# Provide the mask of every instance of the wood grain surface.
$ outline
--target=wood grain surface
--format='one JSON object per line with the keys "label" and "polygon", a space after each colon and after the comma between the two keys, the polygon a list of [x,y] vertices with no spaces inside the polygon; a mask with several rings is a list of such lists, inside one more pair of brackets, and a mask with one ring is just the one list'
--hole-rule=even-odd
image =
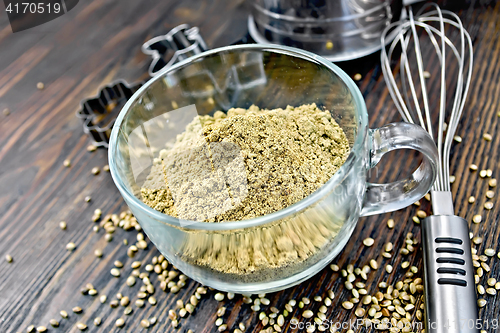
{"label": "wood grain surface", "polygon": [[[47,326],[50,332],[77,332],[76,322],[88,324],[88,332],[139,332],[141,319],[155,316],[158,320],[150,332],[216,332],[216,310],[222,306],[228,309],[223,317],[230,333],[243,321],[247,331],[259,332],[262,328],[256,313],[238,295],[232,300],[216,301],[212,290],[201,300],[194,313],[182,318],[178,327],[174,329],[167,313],[178,299],[187,300],[200,285],[192,280],[177,294],[163,292],[155,278],[157,305],[138,308],[129,316],[123,314],[123,306],[113,310],[108,303],[120,292],[135,301],[141,282],[130,288],[124,283],[131,270],[123,240],[135,242],[136,232],[116,231],[111,242],[106,242],[103,230],[94,234],[91,217],[95,209],[100,208],[104,214],[122,212],[126,207],[107,171],[94,176],[90,169],[107,165],[107,150],[101,149],[92,153],[85,150],[90,141],[82,131],[82,123],[74,116],[80,101],[98,93],[98,88],[117,79],[133,82],[145,79],[149,60],[140,50],[140,45],[149,38],[163,34],[183,22],[199,27],[209,47],[228,45],[245,35],[248,11],[241,1],[173,1],[94,0],[81,2],[69,13],[42,26],[13,34],[3,7],[0,16],[0,110],[9,109],[10,115],[0,114],[0,332],[26,332],[28,325]],[[470,221],[473,215],[481,214],[484,220],[478,224],[471,223],[471,232],[484,238],[482,244],[475,246],[482,255],[484,248],[499,249],[500,201],[495,187],[494,207],[490,211],[482,209],[489,181],[468,170],[472,162],[482,169],[493,169],[493,178],[500,178],[500,5],[485,1],[459,2],[449,1],[441,5],[451,8],[460,15],[474,42],[475,60],[471,89],[457,133],[464,141],[453,146],[450,173],[457,177],[452,187],[456,213]],[[422,276],[421,248],[407,256],[396,255],[389,259],[380,257],[385,242],[392,241],[396,251],[402,247],[407,233],[412,232],[420,240],[420,226],[411,221],[418,207],[413,206],[397,212],[361,219],[345,249],[334,261],[341,267],[351,263],[360,268],[374,258],[382,267],[389,263],[396,267],[390,275],[381,268],[369,274],[366,289],[373,294],[381,280],[392,283],[401,279],[406,271],[399,267],[405,259],[420,269],[415,276]],[[400,120],[386,88],[380,69],[378,53],[360,60],[339,64],[350,76],[359,73],[363,76],[357,83],[365,97],[372,127]],[[333,290],[336,295],[326,314],[329,319],[341,322],[356,318],[354,311],[342,308],[341,303],[351,297],[340,274],[326,268],[317,275],[296,287],[267,295],[273,305],[282,311],[287,300],[326,294],[327,290]],[[380,162],[372,176],[373,180],[386,181],[407,175],[418,163],[411,153],[389,155]],[[498,296],[485,295],[488,305],[480,310],[480,318],[485,321],[500,318]],[[101,304],[96,296],[83,296],[79,289],[91,282],[101,295],[108,295],[107,304]],[[135,259],[146,263],[159,253],[150,243],[147,251],[140,251]],[[500,279],[500,260],[496,256],[488,260],[492,272],[485,275]],[[112,278],[110,271],[116,259],[125,263],[121,278]],[[290,317],[301,318],[302,311],[297,306],[286,319],[283,331],[297,331],[290,327]],[[368,236],[376,240],[372,247],[364,247],[360,241]],[[115,319],[125,318],[125,328],[115,328]],[[61,323],[59,328],[51,328],[48,321],[54,317]],[[66,250],[67,242],[74,242],[78,247],[72,253]],[[313,302],[305,307],[317,312],[321,303]],[[397,221],[394,229],[387,228],[386,223],[390,217]],[[430,204],[423,199],[421,208],[430,214]],[[100,260],[93,255],[95,249],[102,249],[104,255]],[[84,308],[82,315],[70,311],[75,305]],[[59,310],[70,312],[69,319],[60,319]],[[92,319],[102,316],[102,326],[95,327]],[[485,131],[493,135],[491,143],[482,138]],[[59,229],[59,221],[67,221],[67,230]],[[71,168],[62,166],[65,159],[71,159]],[[11,254],[14,262],[9,263],[2,257]],[[432,76],[437,74],[437,66],[428,69]],[[44,82],[44,90],[37,90],[37,82]],[[470,195],[476,198],[475,204],[467,203]],[[263,311],[269,312],[269,307],[262,306]],[[91,195],[90,203],[83,199]]]}

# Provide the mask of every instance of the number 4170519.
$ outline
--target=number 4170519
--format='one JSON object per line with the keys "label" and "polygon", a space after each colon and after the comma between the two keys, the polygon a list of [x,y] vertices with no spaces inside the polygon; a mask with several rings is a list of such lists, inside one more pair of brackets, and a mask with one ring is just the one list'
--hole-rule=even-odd
{"label": "number 4170519", "polygon": [[24,2],[22,3],[14,3],[16,4],[9,3],[5,10],[10,14],[13,13],[18,14],[16,13],[28,14],[26,13],[37,14],[41,14],[46,13],[48,14],[53,13],[58,14],[61,10],[61,3],[36,3]]}

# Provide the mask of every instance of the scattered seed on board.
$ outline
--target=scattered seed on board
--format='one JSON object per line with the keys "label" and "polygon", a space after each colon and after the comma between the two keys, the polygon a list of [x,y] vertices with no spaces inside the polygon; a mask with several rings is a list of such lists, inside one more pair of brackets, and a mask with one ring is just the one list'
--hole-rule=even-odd
{"label": "scattered seed on board", "polygon": [[473,243],[477,245],[481,244],[482,242],[482,238],[480,237],[473,237],[472,240]]}
{"label": "scattered seed on board", "polygon": [[475,202],[475,197],[474,196],[470,196],[468,199],[468,202],[472,204],[473,203]]}
{"label": "scattered seed on board", "polygon": [[126,284],[130,287],[134,286],[136,282],[136,280],[134,276],[129,276],[126,281]]}
{"label": "scattered seed on board", "polygon": [[462,142],[462,138],[460,136],[456,135],[454,137],[454,141],[458,142],[456,143],[461,143]]}
{"label": "scattered seed on board", "polygon": [[305,310],[302,314],[303,317],[306,318],[310,318],[315,314],[310,310]]}
{"label": "scattered seed on board", "polygon": [[450,175],[449,182],[450,180],[450,184],[453,184],[455,182],[456,178],[454,175]]}
{"label": "scattered seed on board", "polygon": [[478,166],[474,164],[471,164],[469,167],[470,170],[472,171],[476,171],[478,170]]}
{"label": "scattered seed on board", "polygon": [[92,167],[91,173],[94,175],[98,175],[100,173],[100,169],[98,167],[94,167],[93,169]]}
{"label": "scattered seed on board", "polygon": [[150,327],[150,323],[148,319],[142,319],[140,323],[143,328],[148,328]]}
{"label": "scattered seed on board", "polygon": [[43,90],[44,88],[44,83],[42,82],[38,82],[36,86],[38,88],[36,89]]}
{"label": "scattered seed on board", "polygon": [[482,285],[478,285],[477,287],[477,291],[480,295],[484,295],[485,293],[485,289]]}
{"label": "scattered seed on board", "polygon": [[99,258],[100,258],[104,255],[103,254],[102,250],[98,249],[97,248],[94,252],[94,255]]}
{"label": "scattered seed on board", "polygon": [[491,257],[495,255],[495,250],[491,248],[488,248],[484,250],[485,255],[489,257]]}
{"label": "scattered seed on board", "polygon": [[482,216],[480,215],[474,215],[472,219],[473,222],[476,223],[476,224],[481,222],[482,220]]}
{"label": "scattered seed on board", "polygon": [[388,264],[385,268],[387,273],[390,273],[388,274],[392,273],[393,269],[392,265]]}
{"label": "scattered seed on board", "polygon": [[479,176],[482,178],[485,178],[487,175],[487,170],[482,170],[479,172]]}
{"label": "scattered seed on board", "polygon": [[59,226],[61,230],[66,230],[67,226],[67,225],[65,221],[61,221],[60,223],[59,221]]}
{"label": "scattered seed on board", "polygon": [[126,321],[122,318],[120,318],[116,320],[115,325],[115,326],[120,328],[124,326],[125,322]]}
{"label": "scattered seed on board", "polygon": [[485,270],[483,271],[490,272],[490,270],[491,270],[489,265],[484,262],[481,262],[481,267]]}
{"label": "scattered seed on board", "polygon": [[76,247],[75,243],[71,242],[66,245],[66,249],[69,251],[71,251],[75,250]]}
{"label": "scattered seed on board", "polygon": [[487,201],[486,203],[485,201],[484,207],[485,209],[490,210],[493,208],[493,202],[489,201]]}
{"label": "scattered seed on board", "polygon": [[492,135],[488,133],[484,133],[483,135],[483,139],[487,141],[491,141],[492,139]]}
{"label": "scattered seed on board", "polygon": [[94,322],[95,327],[96,326],[100,326],[102,321],[103,320],[99,317],[96,317],[93,322]]}
{"label": "scattered seed on board", "polygon": [[105,165],[103,168],[103,171],[108,172],[109,172],[110,168],[109,169],[109,165]]}
{"label": "scattered seed on board", "polygon": [[431,76],[430,72],[426,71],[423,72],[423,77],[427,79],[431,77]]}
{"label": "scattered seed on board", "polygon": [[63,161],[63,166],[67,167],[68,169],[71,165],[71,161],[68,159],[67,159]]}
{"label": "scattered seed on board", "polygon": [[353,306],[354,306],[352,302],[348,301],[346,301],[342,303],[342,305],[345,309],[349,309],[348,310],[353,308]]}
{"label": "scattered seed on board", "polygon": [[[353,77],[354,80],[357,81],[361,80],[362,79],[362,75],[360,73],[356,73]],[[328,49],[329,44],[327,42],[326,46]],[[331,43],[330,41],[329,43]],[[332,46],[333,48],[333,45]]]}
{"label": "scattered seed on board", "polygon": [[99,299],[102,304],[104,304],[107,300],[107,296],[105,295],[101,295]]}
{"label": "scattered seed on board", "polygon": [[94,145],[88,145],[86,149],[88,150],[86,151],[93,152],[97,150],[97,147]]}
{"label": "scattered seed on board", "polygon": [[486,291],[487,294],[492,295],[496,295],[497,293],[496,289],[494,288],[487,288]]}
{"label": "scattered seed on board", "polygon": [[91,201],[91,197],[90,196],[86,196],[85,199],[86,202],[90,202]]}
{"label": "scattered seed on board", "polygon": [[130,315],[133,311],[133,310],[131,306],[127,306],[124,310],[124,312],[123,310],[124,315]]}
{"label": "scattered seed on board", "polygon": [[128,306],[130,302],[129,297],[125,296],[124,298],[123,296],[120,300],[120,305],[122,305],[124,307]]}
{"label": "scattered seed on board", "polygon": [[389,219],[387,222],[387,225],[389,229],[393,229],[395,225],[395,221],[393,219]]}
{"label": "scattered seed on board", "polygon": [[36,328],[36,330],[38,333],[42,333],[47,332],[47,328],[44,326],[40,326]]}
{"label": "scattered seed on board", "polygon": [[339,267],[339,266],[335,264],[331,264],[330,267],[333,271],[338,272],[340,268]]}
{"label": "scattered seed on board", "polygon": [[111,269],[110,273],[115,277],[120,277],[120,271],[116,268],[112,268],[114,269]]}
{"label": "scattered seed on board", "polygon": [[416,212],[417,217],[418,217],[422,219],[427,217],[427,215],[425,211],[421,210],[417,210],[417,214]]}
{"label": "scattered seed on board", "polygon": [[12,263],[13,261],[13,257],[11,255],[7,254],[5,257],[5,258],[8,263]]}
{"label": "scattered seed on board", "polygon": [[224,294],[220,293],[216,293],[214,297],[215,299],[216,300],[220,302],[220,301],[224,300]]}
{"label": "scattered seed on board", "polygon": [[3,114],[6,116],[10,115],[10,110],[8,108],[4,108],[3,110]]}
{"label": "scattered seed on board", "polygon": [[358,317],[363,317],[365,314],[365,309],[363,308],[357,308],[355,311],[355,315]]}
{"label": "scattered seed on board", "polygon": [[73,312],[78,314],[82,312],[83,311],[81,307],[75,306],[77,307],[73,307],[72,310]]}
{"label": "scattered seed on board", "polygon": [[488,183],[489,186],[493,188],[497,186],[497,180],[493,178],[494,179],[490,179]]}
{"label": "scattered seed on board", "polygon": [[374,239],[369,237],[367,239],[366,237],[363,241],[363,244],[368,247],[372,246],[374,243]]}
{"label": "scattered seed on board", "polygon": [[65,310],[61,310],[60,313],[61,317],[65,319],[68,318],[68,314]]}
{"label": "scattered seed on board", "polygon": [[83,324],[85,323],[78,322],[77,324],[76,322],[76,327],[81,331],[85,331],[87,329],[87,325]]}
{"label": "scattered seed on board", "polygon": [[485,299],[478,299],[477,302],[478,306],[481,308],[485,306],[487,302]]}

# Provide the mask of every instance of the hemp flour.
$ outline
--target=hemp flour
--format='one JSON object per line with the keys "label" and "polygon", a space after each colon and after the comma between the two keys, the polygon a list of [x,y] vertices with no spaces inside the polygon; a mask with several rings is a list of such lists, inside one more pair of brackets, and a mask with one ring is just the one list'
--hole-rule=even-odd
{"label": "hemp flour", "polygon": [[[349,153],[349,145],[345,133],[332,118],[329,112],[321,110],[314,104],[263,111],[254,105],[247,109],[235,108],[228,111],[227,115],[218,110],[213,116],[197,116],[167,149],[162,150],[155,160],[150,173],[141,189],[142,200],[153,209],[184,220],[212,222],[237,221],[269,214],[290,206],[314,192],[330,178],[345,161]],[[256,282],[270,281],[299,272],[325,257],[339,240],[336,236],[340,233],[345,220],[337,215],[329,202],[321,201],[298,213],[263,226],[234,230],[211,232],[201,230],[183,229],[184,238],[176,253],[182,260],[194,265],[208,269],[213,274],[221,274],[225,280]]]}
{"label": "hemp flour", "polygon": [[261,110],[254,105],[247,109],[230,109],[227,115],[219,111],[212,116],[198,116],[177,139],[171,148],[160,152],[161,163],[157,160],[141,191],[143,201],[151,207],[163,213],[186,220],[213,222],[234,221],[248,219],[276,212],[301,200],[315,191],[329,179],[345,161],[349,152],[348,141],[343,131],[328,112],[318,109],[315,104],[293,107],[289,106],[285,109]]}

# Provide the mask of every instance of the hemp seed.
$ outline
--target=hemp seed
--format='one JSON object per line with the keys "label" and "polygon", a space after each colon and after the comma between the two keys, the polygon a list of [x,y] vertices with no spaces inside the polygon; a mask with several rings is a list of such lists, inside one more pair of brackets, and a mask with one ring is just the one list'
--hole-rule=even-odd
{"label": "hemp seed", "polygon": [[122,318],[120,318],[116,320],[115,325],[115,326],[120,328],[124,326],[125,324],[125,320]]}
{"label": "hemp seed", "polygon": [[140,323],[143,328],[148,328],[150,327],[150,323],[148,319],[142,319]]}
{"label": "hemp seed", "polygon": [[81,331],[85,331],[87,329],[87,325],[84,324],[80,322],[78,322],[77,324],[76,322],[76,327]]}
{"label": "hemp seed", "polygon": [[367,239],[366,237],[363,241],[363,244],[368,247],[371,247],[374,243],[374,239],[369,237]]}

